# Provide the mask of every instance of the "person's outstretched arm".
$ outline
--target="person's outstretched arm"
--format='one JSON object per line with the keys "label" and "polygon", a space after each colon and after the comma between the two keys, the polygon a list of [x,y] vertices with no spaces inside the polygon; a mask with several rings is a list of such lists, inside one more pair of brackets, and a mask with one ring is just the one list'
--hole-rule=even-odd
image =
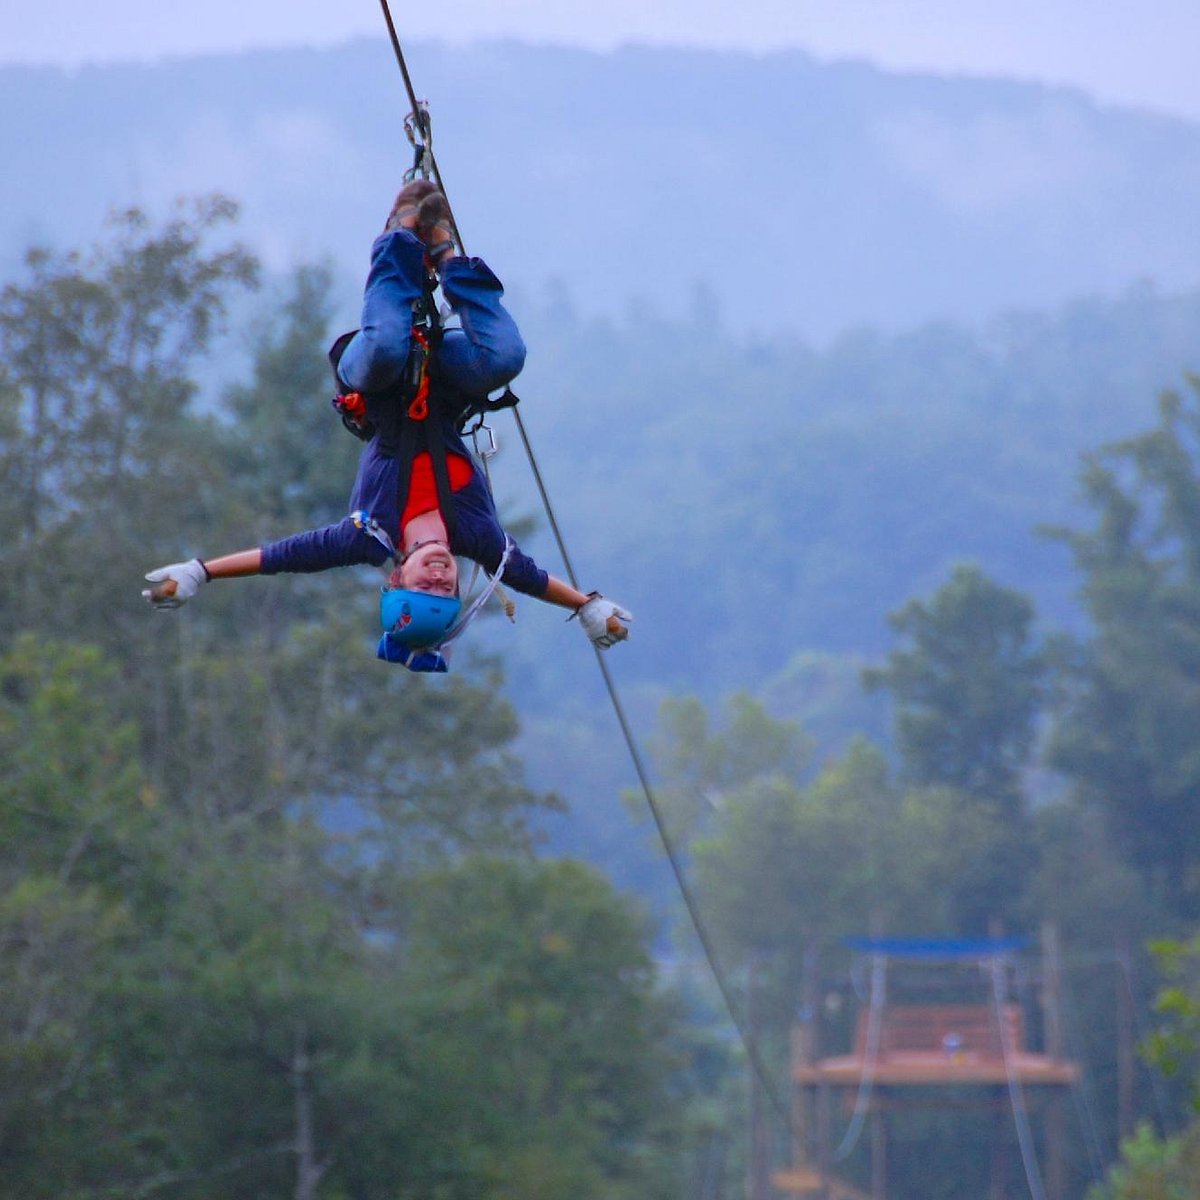
{"label": "person's outstretched arm", "polygon": [[157,569],[144,576],[153,585],[141,593],[155,608],[176,608],[195,596],[202,585],[212,579],[250,576],[260,573],[262,568],[262,548],[255,547],[207,560],[197,558]]}
{"label": "person's outstretched arm", "polygon": [[287,573],[314,573],[334,568],[366,564],[379,566],[392,554],[392,549],[373,533],[374,523],[356,512],[339,522],[255,547],[208,559],[196,558],[150,571],[145,578],[153,585],[142,594],[155,608],[176,608],[190,599],[211,579]]}

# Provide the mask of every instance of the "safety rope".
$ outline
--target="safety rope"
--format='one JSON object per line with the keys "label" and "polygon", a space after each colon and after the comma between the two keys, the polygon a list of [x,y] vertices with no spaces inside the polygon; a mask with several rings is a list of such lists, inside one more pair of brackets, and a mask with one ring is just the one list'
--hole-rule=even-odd
{"label": "safety rope", "polygon": [[[499,588],[499,582],[514,548],[513,540],[506,535],[504,548],[500,561],[493,573],[483,572],[486,581],[477,595],[469,599],[461,615],[446,635],[434,648],[439,649],[457,640],[476,616],[487,601]],[[468,589],[468,594],[474,589],[475,583],[474,577]]]}
{"label": "safety rope", "polygon": [[[633,766],[680,893],[716,984],[749,1062],[779,1118],[790,1127],[789,1111],[773,1082],[759,1050],[738,1014],[731,988],[667,827],[616,686],[600,648],[594,647],[596,661],[604,682]],[[513,407],[512,412],[545,512],[571,585],[577,590],[581,589],[524,423],[517,408]],[[388,0],[380,0],[394,53],[400,68],[412,110],[415,122],[423,124],[424,149],[432,176],[445,196],[446,190],[430,145],[428,107],[418,102],[389,9]],[[456,244],[465,253],[464,247],[451,211],[451,218]]]}
{"label": "safety rope", "polygon": [[[1113,1157],[1106,1154],[1101,1142],[1100,1130],[1089,1082],[1089,1073],[1082,1070],[1070,1089],[1084,1139],[1092,1183],[1101,1184],[1106,1173],[1106,1164]],[[1084,1056],[1075,1007],[1067,980],[1067,971],[1062,971],[1059,981],[1059,991],[1063,1030],[1068,1054],[1074,1061],[1082,1061]]]}
{"label": "safety rope", "polygon": [[1004,1011],[1004,975],[1007,964],[1006,955],[996,954],[993,960],[992,975],[993,997],[1010,1100],[1023,1167],[1032,1200],[1047,1200],[1037,1160],[1023,1092],[1017,1073],[1014,1048]]}
{"label": "safety rope", "polygon": [[843,1162],[854,1149],[860,1139],[873,1089],[882,1031],[882,1018],[886,995],[886,956],[877,953],[873,956],[870,987],[870,1004],[863,1070],[851,1119],[843,1138],[834,1153],[834,1161]]}

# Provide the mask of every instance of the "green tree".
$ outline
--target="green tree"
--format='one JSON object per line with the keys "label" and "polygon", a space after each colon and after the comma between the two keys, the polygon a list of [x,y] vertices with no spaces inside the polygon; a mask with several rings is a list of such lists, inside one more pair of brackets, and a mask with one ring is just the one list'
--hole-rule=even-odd
{"label": "green tree", "polygon": [[1000,806],[1009,817],[1021,810],[1021,775],[1032,750],[1044,663],[1032,643],[1033,606],[1026,596],[991,582],[976,566],[960,565],[928,602],[914,600],[888,618],[905,645],[889,652],[886,666],[866,672],[868,686],[887,689],[893,697],[897,741],[907,779],[919,785],[945,785],[982,801]]}
{"label": "green tree", "polygon": [[240,503],[230,505],[230,521],[242,524],[241,533],[220,531],[221,536],[285,536],[305,526],[340,519],[345,513],[361,443],[343,430],[329,402],[334,386],[324,348],[330,340],[332,278],[328,267],[302,266],[292,273],[267,312],[251,324],[255,350],[248,379],[232,383],[223,394],[222,406],[230,418],[230,438],[224,452],[232,489]]}
{"label": "green tree", "polygon": [[[685,848],[709,827],[727,792],[756,779],[778,778],[795,781],[805,773],[811,763],[812,741],[795,721],[772,718],[758,700],[741,691],[727,699],[725,719],[716,727],[702,701],[696,697],[669,698],[661,703],[652,749],[664,781],[657,791],[669,832]],[[630,803],[640,805],[642,798],[629,796]]]}
{"label": "green tree", "polygon": [[1187,940],[1158,939],[1152,947],[1163,982],[1155,1004],[1162,1020],[1145,1048],[1151,1061],[1168,1076],[1187,1074],[1194,1105],[1200,1109],[1200,933]]}
{"label": "green tree", "polygon": [[1200,1121],[1193,1123],[1183,1135],[1163,1140],[1158,1138],[1147,1125],[1140,1126],[1136,1135],[1122,1145],[1122,1161],[1112,1169],[1104,1183],[1091,1187],[1087,1193],[1087,1200],[1196,1200],[1200,1195]]}
{"label": "green tree", "polygon": [[[156,230],[134,213],[93,257],[33,255],[28,280],[5,290],[0,308],[0,476],[50,507],[0,529],[4,636],[0,649],[0,746],[8,769],[0,785],[0,970],[11,984],[0,998],[0,1127],[5,1157],[0,1194],[23,1200],[92,1196],[396,1197],[481,1179],[499,1197],[517,1181],[527,1194],[655,1194],[663,1154],[660,1035],[665,1026],[639,921],[591,873],[528,863],[527,813],[549,800],[528,790],[510,747],[518,727],[495,664],[465,659],[450,679],[417,679],[380,666],[369,653],[373,586],[359,587],[354,574],[211,588],[182,614],[150,614],[136,595],[139,570],[236,532],[239,545],[323,520],[348,484],[354,445],[328,413],[323,357],[302,347],[326,336],[323,275],[300,271],[285,305],[266,322],[248,383],[230,391],[226,412],[197,414],[194,371],[228,292],[253,274],[240,250],[212,251],[206,242],[233,211],[219,203]],[[525,1119],[495,1126],[493,1100],[470,1065],[495,1049],[463,1019],[442,1022],[438,1004],[490,1018],[473,999],[493,994],[527,1011],[512,1022],[496,1083]],[[494,923],[463,955],[454,926],[477,903]],[[525,923],[550,932],[533,950],[511,944]],[[99,546],[105,551],[95,569],[65,570]],[[487,854],[478,870],[453,865],[471,854]],[[47,634],[65,622],[73,640],[53,643]]]}
{"label": "green tree", "polygon": [[1049,760],[1072,780],[1080,801],[1104,813],[1123,852],[1137,865],[1158,904],[1189,919],[1200,910],[1200,687],[1200,383],[1193,378],[1186,393],[1168,392],[1160,400],[1158,425],[1147,433],[1107,446],[1084,460],[1082,491],[1096,518],[1090,530],[1051,530],[1070,546],[1083,580],[1082,596],[1092,621],[1093,635],[1065,670],[1058,720]]}
{"label": "green tree", "polygon": [[1008,837],[1002,821],[989,809],[964,803],[962,795],[948,788],[904,788],[890,778],[886,761],[879,749],[860,739],[839,759],[827,764],[811,783],[800,788],[775,779],[753,782],[728,797],[710,836],[695,846],[698,887],[716,929],[744,955],[751,951],[787,962],[781,977],[793,991],[800,986],[801,954],[806,943],[866,932],[881,913],[892,929],[946,935],[983,932],[1014,883],[997,870],[994,848]]}
{"label": "green tree", "polygon": [[0,408],[8,425],[1,471],[22,517],[4,540],[0,592],[4,628],[93,629],[93,640],[110,647],[131,635],[128,568],[170,535],[177,540],[202,526],[220,498],[211,428],[190,411],[197,389],[189,373],[218,330],[232,290],[254,282],[255,261],[236,244],[212,246],[237,213],[231,201],[215,196],[184,208],[160,227],[136,208],[114,218],[112,235],[89,253],[33,250],[25,257],[25,280],[8,284],[0,294]]}
{"label": "green tree", "polygon": [[627,1197],[675,1194],[664,1156],[671,1128],[666,1097],[668,1018],[645,947],[642,919],[590,869],[567,861],[532,863],[475,857],[420,881],[404,946],[401,983],[408,995],[416,1068],[423,1074],[416,1135],[430,1144],[419,1175],[412,1177],[404,1194],[551,1200],[579,1196]]}
{"label": "green tree", "polygon": [[22,633],[0,659],[0,758],[6,765],[0,781],[0,975],[0,1142],[5,1148],[0,1194],[6,1197],[66,1195],[79,1180],[103,1175],[103,1160],[120,1151],[109,1136],[121,1129],[120,1100],[107,1110],[113,1050],[104,1033],[102,1015],[114,982],[135,943],[135,910],[149,895],[144,883],[158,856],[149,833],[154,800],[138,767],[136,727],[111,701],[118,674],[92,647],[42,642]]}

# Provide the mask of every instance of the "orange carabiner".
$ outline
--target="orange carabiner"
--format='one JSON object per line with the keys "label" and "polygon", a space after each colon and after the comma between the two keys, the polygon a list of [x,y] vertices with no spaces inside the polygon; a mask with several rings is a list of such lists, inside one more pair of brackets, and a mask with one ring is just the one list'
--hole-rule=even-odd
{"label": "orange carabiner", "polygon": [[420,383],[416,394],[407,409],[407,415],[411,420],[422,421],[426,419],[429,411],[428,404],[428,394],[429,388],[427,376],[422,372]]}
{"label": "orange carabiner", "polygon": [[414,327],[411,334],[421,349],[421,363],[418,384],[415,394],[407,409],[408,418],[421,422],[427,418],[429,411],[428,403],[429,383],[427,367],[429,354],[429,345],[427,337],[420,328]]}

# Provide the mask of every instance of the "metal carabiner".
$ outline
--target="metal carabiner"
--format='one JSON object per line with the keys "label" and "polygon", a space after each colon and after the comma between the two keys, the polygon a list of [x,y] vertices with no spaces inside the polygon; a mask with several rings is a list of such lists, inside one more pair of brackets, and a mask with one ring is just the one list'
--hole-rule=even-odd
{"label": "metal carabiner", "polygon": [[[485,462],[498,453],[498,444],[493,429],[483,421],[481,414],[477,423],[468,430],[472,438],[475,451],[479,458]],[[479,442],[481,433],[486,435],[487,443],[486,448],[481,448]]]}
{"label": "metal carabiner", "polygon": [[433,172],[431,120],[428,101],[422,100],[417,102],[417,110],[407,114],[404,120],[404,128],[407,139],[413,148],[414,154],[413,165],[405,174],[405,183],[419,176],[427,179],[431,177]]}

